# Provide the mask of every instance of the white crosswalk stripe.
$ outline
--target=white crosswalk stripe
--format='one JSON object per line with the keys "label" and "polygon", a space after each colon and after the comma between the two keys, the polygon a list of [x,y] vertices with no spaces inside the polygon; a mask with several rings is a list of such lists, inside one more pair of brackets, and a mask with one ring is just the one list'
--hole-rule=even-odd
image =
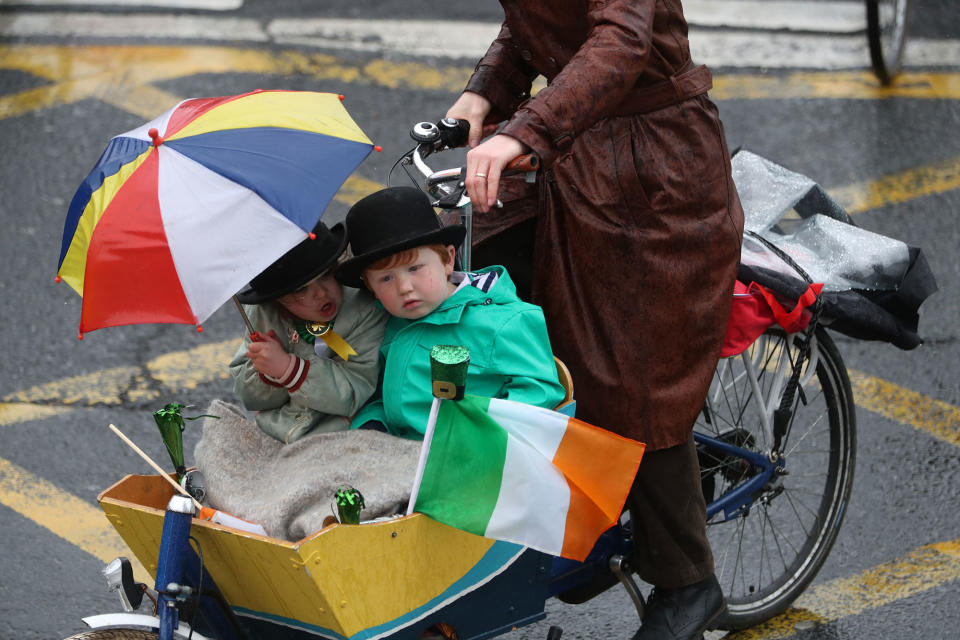
{"label": "white crosswalk stripe", "polygon": [[[174,41],[199,41],[249,43],[272,42],[279,45],[368,52],[384,55],[476,60],[483,53],[500,28],[495,22],[280,17],[264,22],[249,18],[177,13],[137,13],[42,11],[0,14],[0,37],[46,37],[126,40],[139,37],[141,42]],[[864,9],[861,2],[801,2],[790,0],[690,0],[684,4],[690,27],[691,50],[695,60],[719,68],[839,70],[869,68],[870,58],[866,41]],[[940,67],[960,65],[960,41],[909,39],[907,45],[904,67]],[[242,0],[111,0],[111,5],[217,9],[222,10],[242,4]],[[29,0],[24,4],[97,5],[97,0]]]}

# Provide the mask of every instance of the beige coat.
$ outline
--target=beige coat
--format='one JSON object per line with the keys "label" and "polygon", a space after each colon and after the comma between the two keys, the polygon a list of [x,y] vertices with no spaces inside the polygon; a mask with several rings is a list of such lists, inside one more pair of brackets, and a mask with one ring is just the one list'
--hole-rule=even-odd
{"label": "beige coat", "polygon": [[245,355],[250,339],[247,335],[230,364],[230,371],[235,381],[235,392],[247,410],[256,411],[256,422],[263,431],[284,443],[290,443],[307,434],[344,430],[349,427],[350,419],[375,391],[379,373],[379,352],[387,316],[368,292],[345,287],[343,301],[332,328],[353,347],[357,354],[345,361],[331,352],[321,355],[314,353],[314,345],[301,340],[293,344],[291,337],[295,331],[292,317],[275,303],[244,306],[255,329],[264,333],[272,329],[277,333],[286,350],[311,362],[307,378],[297,391],[292,392],[265,383]]}

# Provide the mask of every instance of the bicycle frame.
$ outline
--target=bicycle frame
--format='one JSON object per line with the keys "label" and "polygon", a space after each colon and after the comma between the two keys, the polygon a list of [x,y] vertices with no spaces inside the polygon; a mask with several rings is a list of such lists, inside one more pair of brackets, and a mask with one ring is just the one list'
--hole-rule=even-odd
{"label": "bicycle frame", "polygon": [[[749,349],[738,355],[744,367],[744,375],[748,376],[747,380],[754,394],[760,401],[758,408],[758,417],[769,442],[774,440],[773,415],[779,405],[780,399],[791,374],[793,365],[787,354],[794,345],[797,338],[796,334],[786,335],[786,344],[788,348],[779,352],[776,363],[771,363],[776,372],[774,383],[765,395],[759,384],[759,375],[758,366],[764,361],[768,348],[769,336],[763,335],[754,343],[753,358]],[[717,371],[720,386],[713,390],[713,400],[716,401],[722,392],[721,386],[726,385],[732,386],[736,381],[730,365],[730,359],[720,360]],[[809,382],[817,367],[819,355],[815,336],[811,335],[810,355],[805,365],[806,374],[798,381],[801,388]],[[725,381],[727,374],[731,379]]]}

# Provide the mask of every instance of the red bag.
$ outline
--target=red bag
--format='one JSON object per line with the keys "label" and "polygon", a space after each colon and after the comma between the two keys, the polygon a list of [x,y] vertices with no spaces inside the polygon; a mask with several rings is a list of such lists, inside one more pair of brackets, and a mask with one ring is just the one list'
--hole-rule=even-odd
{"label": "red bag", "polygon": [[804,330],[810,322],[810,313],[804,310],[815,302],[823,287],[821,283],[811,284],[801,296],[792,310],[788,312],[780,303],[772,291],[752,281],[749,286],[737,281],[735,284],[734,297],[721,357],[729,357],[743,352],[761,335],[771,326],[778,323],[788,334]]}

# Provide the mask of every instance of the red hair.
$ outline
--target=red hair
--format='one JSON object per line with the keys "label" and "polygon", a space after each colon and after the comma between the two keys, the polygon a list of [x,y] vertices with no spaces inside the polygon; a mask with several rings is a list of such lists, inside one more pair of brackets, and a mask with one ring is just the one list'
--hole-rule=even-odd
{"label": "red hair", "polygon": [[394,254],[381,258],[367,266],[364,270],[364,275],[369,270],[375,270],[388,269],[400,266],[411,264],[416,261],[421,247],[434,251],[440,258],[443,265],[450,263],[452,259],[446,247],[438,243],[425,245],[404,250]]}

